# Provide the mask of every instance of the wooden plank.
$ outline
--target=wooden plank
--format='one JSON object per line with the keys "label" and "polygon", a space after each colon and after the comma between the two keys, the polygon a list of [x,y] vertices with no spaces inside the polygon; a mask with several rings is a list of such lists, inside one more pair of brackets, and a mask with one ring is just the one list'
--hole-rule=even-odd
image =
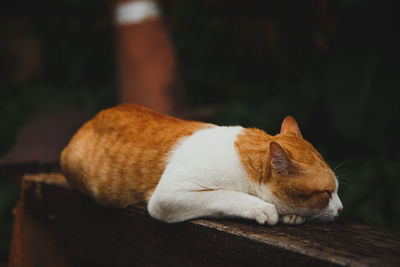
{"label": "wooden plank", "polygon": [[[252,222],[237,220],[207,220],[203,219],[172,225],[159,222],[149,217],[143,204],[125,210],[103,207],[96,204],[89,198],[69,188],[61,175],[45,174],[47,175],[26,176],[23,183],[23,195],[21,200],[25,210],[54,233],[61,242],[63,250],[76,265],[111,266],[166,266],[170,265],[199,266],[211,265],[216,266],[273,266],[277,265],[316,266],[336,266],[340,265],[359,266],[400,266],[400,235],[376,227],[341,221],[325,225],[307,224],[296,226],[279,225],[274,227],[260,226]],[[19,241],[13,240],[13,245]]]}

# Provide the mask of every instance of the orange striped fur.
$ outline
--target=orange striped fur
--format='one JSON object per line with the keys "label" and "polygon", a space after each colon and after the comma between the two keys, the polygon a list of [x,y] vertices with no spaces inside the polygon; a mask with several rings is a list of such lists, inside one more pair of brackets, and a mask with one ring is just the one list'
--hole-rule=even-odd
{"label": "orange striped fur", "polygon": [[103,204],[120,207],[124,207],[142,201],[148,201],[158,182],[164,170],[168,155],[178,140],[193,133],[197,130],[209,127],[207,123],[185,121],[155,112],[143,107],[131,104],[125,104],[102,111],[80,129],[72,139],[61,155],[61,164],[62,170],[70,184],[82,192],[90,195]]}

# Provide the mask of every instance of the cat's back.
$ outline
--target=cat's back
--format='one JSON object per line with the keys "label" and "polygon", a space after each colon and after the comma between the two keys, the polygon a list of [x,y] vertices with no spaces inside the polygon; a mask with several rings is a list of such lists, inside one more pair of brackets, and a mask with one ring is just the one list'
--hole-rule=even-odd
{"label": "cat's back", "polygon": [[209,124],[182,120],[158,113],[133,104],[124,104],[100,112],[91,120],[84,124],[81,128],[73,137],[61,156],[61,168],[71,185],[81,191],[92,196],[104,204],[116,206],[124,206],[148,199],[156,186],[164,170],[169,153],[180,139],[191,135],[198,130],[209,127]]}

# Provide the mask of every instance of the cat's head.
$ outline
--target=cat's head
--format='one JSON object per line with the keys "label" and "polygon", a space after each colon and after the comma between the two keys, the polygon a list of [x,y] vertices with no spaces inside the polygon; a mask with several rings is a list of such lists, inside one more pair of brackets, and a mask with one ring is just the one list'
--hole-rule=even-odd
{"label": "cat's head", "polygon": [[338,183],[335,175],[318,151],[308,142],[303,138],[297,123],[293,117],[287,116],[283,122],[281,128],[281,132],[273,137],[269,145],[269,156],[270,166],[269,179],[267,179],[268,187],[274,195],[274,201],[281,215],[290,214],[295,214],[303,216],[309,219],[317,218],[323,221],[330,221],[337,217],[343,208],[342,204],[337,193],[338,187]]}

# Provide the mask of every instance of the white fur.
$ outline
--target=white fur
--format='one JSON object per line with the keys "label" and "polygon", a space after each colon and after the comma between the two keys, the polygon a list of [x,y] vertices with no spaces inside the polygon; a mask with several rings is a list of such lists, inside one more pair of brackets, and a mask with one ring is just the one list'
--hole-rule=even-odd
{"label": "white fur", "polygon": [[335,190],[332,194],[332,196],[327,207],[323,210],[319,216],[322,220],[324,220],[329,221],[338,216],[340,211],[338,211],[343,209],[343,206],[339,197],[337,193],[338,189],[338,183],[336,179],[336,185],[337,185]]}
{"label": "white fur", "polygon": [[[277,210],[273,204],[266,202],[255,196],[256,192],[255,185],[248,176],[241,163],[234,146],[236,136],[244,129],[241,127],[214,127],[198,131],[191,136],[179,142],[175,149],[171,154],[164,172],[148,204],[148,210],[151,216],[167,222],[177,222],[199,217],[210,217],[233,216],[256,220],[260,224],[276,224],[279,218]],[[268,199],[267,195],[261,199]]]}
{"label": "white fur", "polygon": [[243,131],[242,127],[215,127],[203,129],[180,141],[171,153],[163,174],[148,204],[148,210],[151,216],[160,220],[168,222],[177,222],[200,217],[220,217],[225,216],[238,217],[256,220],[260,224],[267,223],[271,225],[276,224],[279,219],[277,204],[282,214],[281,222],[289,224],[298,224],[305,221],[305,217],[316,217],[324,221],[329,221],[336,217],[343,207],[337,194],[337,187],[328,205],[325,209],[317,211],[312,215],[308,209],[303,211],[297,208],[293,211],[293,207],[287,207],[274,197],[267,186],[256,184],[248,176],[240,160],[234,145],[237,135]]}

